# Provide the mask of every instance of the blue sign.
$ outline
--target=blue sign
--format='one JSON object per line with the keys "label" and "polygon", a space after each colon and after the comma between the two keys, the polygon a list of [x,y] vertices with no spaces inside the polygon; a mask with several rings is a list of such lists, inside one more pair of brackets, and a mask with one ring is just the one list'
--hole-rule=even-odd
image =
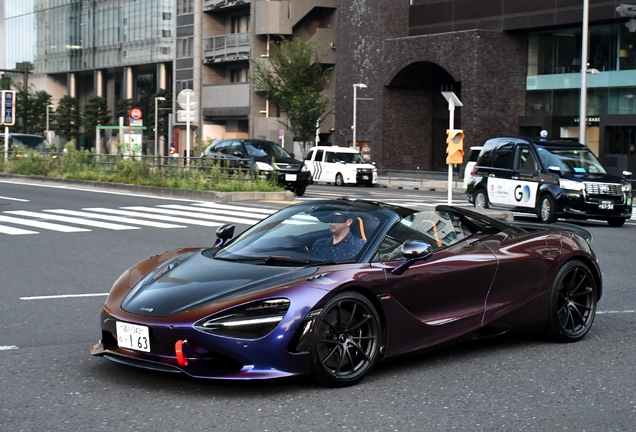
{"label": "blue sign", "polygon": [[11,126],[15,124],[15,91],[2,91],[2,124],[6,126]]}

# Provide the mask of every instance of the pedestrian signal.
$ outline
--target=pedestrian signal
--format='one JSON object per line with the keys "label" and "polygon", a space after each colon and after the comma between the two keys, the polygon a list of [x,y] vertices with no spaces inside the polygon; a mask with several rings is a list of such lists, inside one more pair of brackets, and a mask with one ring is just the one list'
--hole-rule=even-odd
{"label": "pedestrian signal", "polygon": [[446,164],[462,164],[463,160],[464,152],[464,144],[463,146],[464,135],[463,130],[457,129],[451,129],[447,131],[447,153]]}

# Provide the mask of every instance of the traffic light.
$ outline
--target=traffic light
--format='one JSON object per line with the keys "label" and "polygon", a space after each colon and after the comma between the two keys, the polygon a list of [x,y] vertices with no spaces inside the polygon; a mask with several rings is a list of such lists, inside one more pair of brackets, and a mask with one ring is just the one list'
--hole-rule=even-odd
{"label": "traffic light", "polygon": [[446,164],[461,164],[463,161],[464,152],[463,145],[464,135],[463,130],[457,129],[451,129],[447,131],[447,153]]}

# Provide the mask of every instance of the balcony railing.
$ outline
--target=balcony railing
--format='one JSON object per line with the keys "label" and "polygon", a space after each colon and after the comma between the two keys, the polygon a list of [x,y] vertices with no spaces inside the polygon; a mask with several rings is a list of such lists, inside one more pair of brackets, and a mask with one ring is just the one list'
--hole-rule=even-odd
{"label": "balcony railing", "polygon": [[247,60],[250,58],[250,32],[242,33],[230,34],[206,38],[203,40],[204,52],[204,63],[211,63]]}

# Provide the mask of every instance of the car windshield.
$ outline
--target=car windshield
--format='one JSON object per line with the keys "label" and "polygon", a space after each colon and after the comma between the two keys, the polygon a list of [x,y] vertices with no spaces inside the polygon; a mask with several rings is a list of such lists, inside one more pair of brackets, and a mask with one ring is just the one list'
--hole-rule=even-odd
{"label": "car windshield", "polygon": [[592,174],[605,174],[606,172],[595,156],[591,151],[584,149],[569,149],[559,148],[549,149],[545,147],[537,147],[537,152],[541,161],[546,168],[553,166],[558,167],[562,172],[566,173],[583,174],[587,173]]}
{"label": "car windshield", "polygon": [[291,158],[288,152],[282,147],[274,143],[268,142],[250,142],[248,141],[244,143],[249,157],[261,157],[268,156],[276,158]]}
{"label": "car windshield", "polygon": [[366,162],[359,153],[334,153],[336,159],[340,162],[356,164],[365,164]]}
{"label": "car windshield", "polygon": [[[293,266],[345,262],[355,262],[363,256],[366,249],[381,227],[389,219],[387,213],[379,211],[377,206],[346,203],[325,203],[290,206],[276,213],[252,227],[216,254],[215,259],[270,265],[288,265]],[[339,230],[343,230],[344,237],[339,246],[332,246],[333,235]]]}

